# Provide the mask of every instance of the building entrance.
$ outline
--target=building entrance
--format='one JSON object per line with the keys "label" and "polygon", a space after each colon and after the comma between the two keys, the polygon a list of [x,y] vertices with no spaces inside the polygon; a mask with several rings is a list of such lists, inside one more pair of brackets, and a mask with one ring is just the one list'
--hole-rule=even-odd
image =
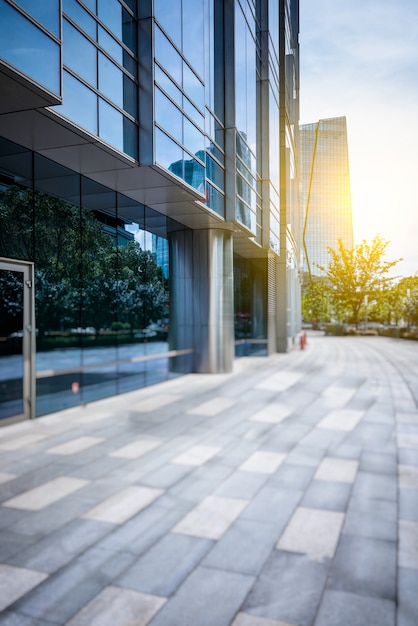
{"label": "building entrance", "polygon": [[27,418],[32,418],[35,414],[35,333],[33,263],[8,259],[0,257],[0,425]]}

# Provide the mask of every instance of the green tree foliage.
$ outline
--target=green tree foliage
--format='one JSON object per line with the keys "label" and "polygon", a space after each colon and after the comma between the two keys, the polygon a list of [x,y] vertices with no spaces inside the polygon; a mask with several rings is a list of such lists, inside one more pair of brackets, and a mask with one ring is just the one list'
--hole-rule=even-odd
{"label": "green tree foliage", "polygon": [[137,242],[131,241],[125,245],[115,246],[91,211],[39,192],[10,187],[0,195],[0,256],[35,261],[35,288],[37,323],[40,335],[49,330],[63,330],[74,327],[110,328],[115,321],[129,323],[132,330],[145,328],[150,322],[161,318],[166,295],[163,274],[150,252],[142,250]]}
{"label": "green tree foliage", "polygon": [[343,242],[339,240],[337,250],[327,248],[331,258],[327,268],[319,267],[325,272],[329,288],[330,298],[334,304],[338,316],[341,321],[346,318],[356,326],[360,320],[360,314],[364,305],[366,295],[370,305],[383,299],[390,288],[393,278],[388,277],[389,272],[401,259],[393,261],[384,261],[384,256],[389,242],[382,239],[380,235],[376,235],[370,244],[365,241],[351,249],[345,248]]}
{"label": "green tree foliage", "polygon": [[312,277],[312,280],[304,281],[302,288],[302,312],[304,320],[308,321],[327,322],[330,318],[330,311],[328,295],[326,287],[322,278]]}

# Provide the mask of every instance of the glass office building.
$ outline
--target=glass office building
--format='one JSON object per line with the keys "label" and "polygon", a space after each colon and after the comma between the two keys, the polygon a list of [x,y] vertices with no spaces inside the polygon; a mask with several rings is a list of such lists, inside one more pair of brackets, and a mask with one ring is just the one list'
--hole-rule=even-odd
{"label": "glass office building", "polygon": [[287,0],[95,0],[0,0],[0,361],[0,418],[2,422],[39,415],[130,390],[188,372],[230,372],[234,356],[288,351],[300,329],[298,156],[299,28],[298,1]]}
{"label": "glass office building", "polygon": [[300,126],[300,184],[302,243],[301,247],[303,271],[312,276],[320,276],[324,274],[317,265],[327,268],[329,261],[328,247],[338,250],[338,242],[340,238],[347,249],[353,248],[353,230],[346,117],[338,117]]}

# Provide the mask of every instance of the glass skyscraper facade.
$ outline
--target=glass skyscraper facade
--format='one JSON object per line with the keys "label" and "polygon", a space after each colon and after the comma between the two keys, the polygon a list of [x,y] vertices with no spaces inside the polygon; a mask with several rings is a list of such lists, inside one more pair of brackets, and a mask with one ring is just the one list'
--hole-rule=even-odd
{"label": "glass skyscraper facade", "polygon": [[0,286],[1,294],[0,363],[0,419],[9,420],[38,415],[133,389],[186,372],[230,372],[234,355],[263,354],[290,349],[300,328],[298,155],[299,75],[299,5],[291,0],[93,0],[0,0]]}
{"label": "glass skyscraper facade", "polygon": [[301,250],[303,257],[302,265],[303,271],[315,276],[324,275],[318,266],[326,268],[329,262],[328,246],[337,250],[339,238],[347,249],[353,248],[353,232],[347,130],[346,117],[336,117],[300,126],[300,177],[301,223],[302,241]]}

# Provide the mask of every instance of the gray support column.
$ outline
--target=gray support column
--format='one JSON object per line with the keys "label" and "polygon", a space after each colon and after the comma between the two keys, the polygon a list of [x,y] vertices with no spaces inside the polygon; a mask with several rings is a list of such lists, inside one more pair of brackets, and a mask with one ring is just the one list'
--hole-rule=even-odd
{"label": "gray support column", "polygon": [[233,299],[233,250],[231,233],[220,229],[185,231],[171,233],[170,239],[170,349],[193,349],[193,354],[174,358],[171,370],[182,372],[218,373],[231,371],[234,356]]}

